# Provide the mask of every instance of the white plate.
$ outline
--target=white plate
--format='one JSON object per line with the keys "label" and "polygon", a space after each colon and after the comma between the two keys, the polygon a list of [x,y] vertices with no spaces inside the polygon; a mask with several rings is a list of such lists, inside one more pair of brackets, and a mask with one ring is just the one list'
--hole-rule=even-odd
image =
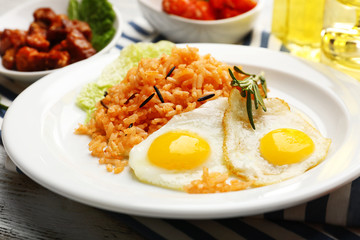
{"label": "white plate", "polygon": [[323,65],[309,64],[289,55],[258,48],[216,44],[193,44],[200,48],[201,54],[210,53],[219,60],[242,65],[247,72],[257,73],[263,70],[266,75],[271,94],[283,98],[293,106],[308,115],[320,131],[333,140],[328,156],[321,164],[298,177],[274,185],[236,192],[202,195],[193,195],[152,186],[137,181],[130,173],[129,169],[118,175],[107,173],[104,165],[99,165],[97,159],[90,156],[88,149],[89,137],[72,134],[74,130],[84,119],[85,115],[75,104],[75,98],[84,84],[95,80],[102,70],[114,57],[106,56],[65,68],[47,76],[27,88],[12,104],[5,117],[2,128],[2,135],[5,148],[10,157],[23,172],[38,183],[59,194],[80,202],[93,206],[118,212],[145,216],[175,218],[214,218],[249,215],[262,213],[292,206],[323,195],[351,181],[360,175],[360,154],[358,146],[360,142],[360,103],[358,99],[360,84],[353,79]]}
{"label": "white plate", "polygon": [[[68,0],[35,0],[24,4],[22,4],[15,8],[9,11],[5,14],[0,17],[0,31],[6,29],[16,29],[27,30],[30,24],[33,20],[33,12],[37,9],[43,7],[48,7],[52,9],[56,14],[64,14],[67,12]],[[6,76],[15,80],[24,82],[31,83],[35,81],[48,74],[58,70],[59,69],[48,70],[42,71],[24,72],[13,70],[6,69],[1,62],[2,60],[0,55],[0,74]],[[114,27],[116,31],[114,36],[107,46],[93,56],[87,59],[94,58],[109,52],[115,45],[121,36],[123,25],[120,12],[114,5],[113,7],[116,17],[114,23]]]}

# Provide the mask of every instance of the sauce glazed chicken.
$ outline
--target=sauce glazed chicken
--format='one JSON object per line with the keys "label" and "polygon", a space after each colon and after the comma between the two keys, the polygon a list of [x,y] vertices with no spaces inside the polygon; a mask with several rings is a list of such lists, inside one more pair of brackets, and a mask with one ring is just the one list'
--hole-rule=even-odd
{"label": "sauce glazed chicken", "polygon": [[2,57],[2,63],[4,67],[10,70],[27,71],[39,71],[60,68],[70,64],[87,58],[97,53],[90,42],[92,35],[91,27],[85,22],[77,20],[70,20],[66,15],[60,14],[56,14],[51,8],[39,8],[33,14],[34,20],[30,25],[28,30],[18,30],[4,29],[0,34],[0,53]]}

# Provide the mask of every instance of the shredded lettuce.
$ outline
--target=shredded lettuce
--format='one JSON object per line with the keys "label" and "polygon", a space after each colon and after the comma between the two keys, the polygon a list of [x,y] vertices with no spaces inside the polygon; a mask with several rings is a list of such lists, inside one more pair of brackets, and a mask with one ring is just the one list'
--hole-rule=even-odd
{"label": "shredded lettuce", "polygon": [[87,113],[87,117],[86,121],[88,121],[95,109],[95,104],[103,98],[106,90],[110,87],[115,85],[119,83],[123,80],[127,73],[129,69],[136,66],[141,59],[146,58],[155,58],[159,57],[163,54],[170,54],[171,50],[174,46],[174,43],[167,41],[161,41],[157,43],[140,43],[132,44],[124,48],[121,52],[118,58],[106,67],[105,67],[100,76],[96,81],[88,84],[83,88],[77,98],[76,102],[79,107]]}

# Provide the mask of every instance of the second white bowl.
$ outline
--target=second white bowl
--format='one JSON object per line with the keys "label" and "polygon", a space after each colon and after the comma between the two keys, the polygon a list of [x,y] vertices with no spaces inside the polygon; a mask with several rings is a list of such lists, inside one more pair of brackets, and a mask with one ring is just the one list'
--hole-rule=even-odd
{"label": "second white bowl", "polygon": [[139,6],[143,15],[151,25],[153,27],[160,33],[164,35],[169,40],[175,42],[191,42],[226,43],[236,43],[248,34],[253,28],[263,6],[262,1],[264,0],[257,0],[258,3],[256,7],[247,12],[231,18],[216,20],[204,21],[206,20],[193,20],[165,13],[162,9],[162,0],[138,0]]}

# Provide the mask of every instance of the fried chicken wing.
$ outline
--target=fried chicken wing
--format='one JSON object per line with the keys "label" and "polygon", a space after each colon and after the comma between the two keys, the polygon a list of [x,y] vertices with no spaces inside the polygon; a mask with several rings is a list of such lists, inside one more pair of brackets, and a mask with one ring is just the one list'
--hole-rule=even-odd
{"label": "fried chicken wing", "polygon": [[20,71],[36,71],[52,69],[64,67],[70,63],[70,56],[68,52],[62,51],[52,50],[49,52],[40,52],[33,48],[25,46],[20,49],[17,53],[15,58],[17,69]]}
{"label": "fried chicken wing", "polygon": [[5,54],[6,50],[13,48],[17,49],[18,48],[25,45],[26,43],[26,31],[21,30],[17,30],[5,29],[0,35],[0,54],[1,56]]}
{"label": "fried chicken wing", "polygon": [[15,59],[17,68],[19,71],[36,71],[40,69],[45,64],[45,60],[41,57],[39,52],[36,49],[25,46],[25,47],[20,48],[16,54],[16,55]]}
{"label": "fried chicken wing", "polygon": [[60,14],[54,18],[52,23],[51,24],[48,29],[48,38],[50,41],[59,42],[65,39],[69,31],[68,29],[71,21],[70,21],[66,15]]}
{"label": "fried chicken wing", "polygon": [[64,51],[60,51],[52,49],[48,54],[47,57],[47,65],[48,69],[52,69],[61,68],[66,66],[70,64],[70,55],[68,52]]}
{"label": "fried chicken wing", "polygon": [[90,42],[88,42],[84,35],[78,30],[77,29],[73,29],[67,36],[66,41],[67,39],[67,42],[68,50],[73,61],[77,61],[82,60],[91,56],[95,54],[97,52],[96,51],[92,46]]}
{"label": "fried chicken wing", "polygon": [[0,33],[0,53],[2,57],[2,63],[5,68],[23,71],[38,71],[59,68],[84,59],[93,55],[97,52],[92,46],[91,42],[92,32],[88,23],[77,20],[70,20],[65,14],[57,14],[49,8],[39,8],[33,14],[34,20],[30,25],[27,31],[6,29]]}
{"label": "fried chicken wing", "polygon": [[76,29],[82,33],[88,41],[90,41],[92,36],[92,32],[90,26],[85,22],[77,20],[69,20],[67,16],[65,15],[60,14],[55,17],[48,30],[48,38],[52,41],[54,40],[58,42],[66,38],[67,35],[74,29]]}
{"label": "fried chicken wing", "polygon": [[52,49],[52,50],[63,51],[67,51],[68,48],[66,39],[63,40],[59,43],[55,45]]}
{"label": "fried chicken wing", "polygon": [[33,13],[34,21],[37,22],[42,22],[48,26],[53,22],[57,15],[56,14],[51,8],[39,8]]}
{"label": "fried chicken wing", "polygon": [[89,42],[91,40],[92,36],[92,32],[90,27],[88,23],[81,21],[77,20],[73,20],[72,23],[74,27],[75,28],[81,32],[86,38]]}
{"label": "fried chicken wing", "polygon": [[10,48],[6,50],[4,55],[2,57],[2,63],[4,67],[11,70],[11,69],[15,69],[15,59],[16,49],[14,48]]}
{"label": "fried chicken wing", "polygon": [[37,49],[41,51],[48,51],[50,47],[50,43],[47,39],[47,30],[45,25],[41,22],[32,22],[30,26],[28,31],[28,35],[26,37],[26,41],[28,45],[29,46],[33,48]]}

